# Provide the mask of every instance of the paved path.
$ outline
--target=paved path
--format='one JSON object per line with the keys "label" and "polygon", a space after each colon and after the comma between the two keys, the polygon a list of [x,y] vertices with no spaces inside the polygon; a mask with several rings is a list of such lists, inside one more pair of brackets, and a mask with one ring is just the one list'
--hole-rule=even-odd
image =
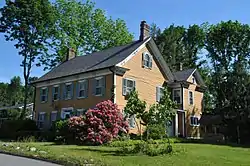
{"label": "paved path", "polygon": [[0,166],[59,166],[59,165],[46,162],[37,160],[31,159],[20,157],[8,155],[2,154],[0,154]]}

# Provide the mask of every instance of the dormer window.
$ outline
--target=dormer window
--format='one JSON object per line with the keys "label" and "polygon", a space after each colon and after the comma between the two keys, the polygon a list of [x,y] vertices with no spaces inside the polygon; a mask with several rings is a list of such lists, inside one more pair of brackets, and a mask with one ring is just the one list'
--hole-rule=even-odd
{"label": "dormer window", "polygon": [[143,53],[142,61],[142,65],[144,68],[148,68],[151,69],[152,67],[152,54],[151,56],[148,52],[144,52],[146,53]]}

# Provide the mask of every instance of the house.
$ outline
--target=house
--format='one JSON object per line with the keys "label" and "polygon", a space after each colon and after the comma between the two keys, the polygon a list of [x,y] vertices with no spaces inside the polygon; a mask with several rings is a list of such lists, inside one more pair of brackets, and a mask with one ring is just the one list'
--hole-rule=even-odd
{"label": "house", "polygon": [[[126,95],[134,88],[138,91],[139,97],[147,102],[147,108],[160,100],[162,85],[167,85],[172,91],[173,98],[179,105],[176,115],[171,124],[168,130],[170,136],[199,137],[199,119],[201,116],[203,99],[204,83],[199,73],[196,69],[192,69],[175,72],[171,72],[152,38],[148,36],[150,27],[143,20],[140,25],[140,39],[125,45],[111,48],[83,56],[76,56],[73,50],[69,49],[67,60],[44,75],[33,83],[36,88],[35,107],[36,119],[40,128],[46,128],[50,126],[51,122],[59,118],[66,118],[72,114],[81,115],[89,108],[93,108],[98,102],[109,99],[116,103],[121,110],[125,107],[127,100]],[[134,118],[130,118],[129,123],[132,132],[136,132]]]}

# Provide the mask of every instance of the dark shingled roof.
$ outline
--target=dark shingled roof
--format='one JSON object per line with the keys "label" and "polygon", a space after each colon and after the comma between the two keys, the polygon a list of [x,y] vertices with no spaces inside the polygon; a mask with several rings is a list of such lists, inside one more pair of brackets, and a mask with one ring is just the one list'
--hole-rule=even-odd
{"label": "dark shingled roof", "polygon": [[78,56],[68,61],[64,62],[47,73],[34,82],[33,83],[49,80],[61,77],[87,72],[95,70],[102,69],[113,66],[124,60],[126,58],[141,45],[145,42],[148,38],[143,41],[138,40],[128,44],[111,48],[101,51],[82,56]]}
{"label": "dark shingled roof", "polygon": [[178,71],[173,73],[174,76],[177,81],[186,81],[189,77],[194,71],[195,70],[197,69],[188,69],[186,70]]}

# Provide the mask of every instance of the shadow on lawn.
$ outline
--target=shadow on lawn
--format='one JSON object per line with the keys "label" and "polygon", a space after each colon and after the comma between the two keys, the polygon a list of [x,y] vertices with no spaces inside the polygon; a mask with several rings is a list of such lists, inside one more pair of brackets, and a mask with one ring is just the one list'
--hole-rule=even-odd
{"label": "shadow on lawn", "polygon": [[135,154],[126,154],[122,153],[117,150],[112,150],[102,149],[102,147],[100,147],[96,146],[98,147],[88,148],[90,147],[85,147],[72,149],[72,150],[79,151],[84,151],[97,152],[103,155],[104,156],[132,156]]}
{"label": "shadow on lawn", "polygon": [[200,139],[202,140],[197,140],[187,139],[184,141],[179,143],[194,144],[205,144],[210,145],[225,146],[237,147],[242,148],[250,148],[250,144],[239,144],[231,142],[219,142],[211,141],[207,141]]}

